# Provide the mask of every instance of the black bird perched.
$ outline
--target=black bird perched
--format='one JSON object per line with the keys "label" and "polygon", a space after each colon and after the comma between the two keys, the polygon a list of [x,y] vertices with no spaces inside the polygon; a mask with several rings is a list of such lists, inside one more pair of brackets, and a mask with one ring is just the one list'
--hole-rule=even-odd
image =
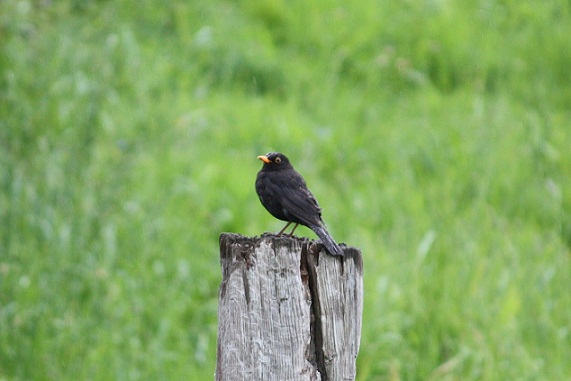
{"label": "black bird perched", "polygon": [[262,169],[258,172],[256,182],[256,190],[262,205],[275,217],[288,223],[277,235],[281,235],[291,223],[295,224],[289,236],[291,236],[299,224],[306,226],[313,230],[321,240],[331,255],[342,256],[344,252],[327,231],[321,216],[321,209],[312,193],[308,189],[306,183],[301,175],[295,170],[286,156],[281,153],[271,152],[257,158],[264,162]]}

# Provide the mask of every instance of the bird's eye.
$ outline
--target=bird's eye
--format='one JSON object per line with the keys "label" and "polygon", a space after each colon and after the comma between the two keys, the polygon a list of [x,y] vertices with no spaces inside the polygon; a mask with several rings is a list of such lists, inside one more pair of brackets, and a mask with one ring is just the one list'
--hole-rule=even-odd
{"label": "bird's eye", "polygon": [[281,158],[279,157],[278,157],[273,161],[278,164],[281,162]]}

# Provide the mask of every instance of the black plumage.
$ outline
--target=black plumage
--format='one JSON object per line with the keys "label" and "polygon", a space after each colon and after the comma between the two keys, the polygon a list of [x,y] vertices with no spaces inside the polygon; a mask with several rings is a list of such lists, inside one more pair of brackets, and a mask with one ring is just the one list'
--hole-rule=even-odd
{"label": "black plumage", "polygon": [[343,255],[343,251],[330,235],[327,230],[321,216],[321,209],[312,193],[308,189],[305,180],[293,167],[285,155],[276,152],[272,152],[257,158],[264,162],[262,169],[258,172],[256,183],[256,191],[263,206],[275,217],[288,223],[277,235],[281,235],[291,223],[295,224],[290,234],[291,237],[298,224],[301,224],[310,228],[317,234],[331,255]]}

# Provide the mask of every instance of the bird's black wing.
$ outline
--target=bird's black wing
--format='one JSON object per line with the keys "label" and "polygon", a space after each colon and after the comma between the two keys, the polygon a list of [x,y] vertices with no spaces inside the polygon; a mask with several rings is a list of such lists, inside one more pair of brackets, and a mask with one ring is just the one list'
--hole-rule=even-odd
{"label": "bird's black wing", "polygon": [[321,226],[323,223],[321,219],[321,209],[312,193],[308,189],[304,180],[298,173],[293,172],[288,182],[282,185],[282,189],[278,190],[281,196],[281,203],[285,213],[297,220],[304,225],[309,226]]}

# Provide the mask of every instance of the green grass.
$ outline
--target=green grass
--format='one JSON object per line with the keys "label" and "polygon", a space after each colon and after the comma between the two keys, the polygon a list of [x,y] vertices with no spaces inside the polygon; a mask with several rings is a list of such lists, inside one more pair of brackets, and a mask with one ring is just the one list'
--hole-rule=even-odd
{"label": "green grass", "polygon": [[[216,351],[219,234],[225,230],[252,236],[281,227],[260,205],[252,185],[260,165],[255,156],[275,149],[287,153],[324,207],[324,217],[337,240],[362,248],[365,264],[365,305],[357,380],[561,380],[571,378],[571,154],[571,81],[570,70],[571,5],[565,0],[407,2],[391,0],[350,3],[339,1],[171,1],[56,1],[48,2],[7,0],[0,2],[0,380],[212,380]],[[298,234],[315,237],[307,228]]]}

